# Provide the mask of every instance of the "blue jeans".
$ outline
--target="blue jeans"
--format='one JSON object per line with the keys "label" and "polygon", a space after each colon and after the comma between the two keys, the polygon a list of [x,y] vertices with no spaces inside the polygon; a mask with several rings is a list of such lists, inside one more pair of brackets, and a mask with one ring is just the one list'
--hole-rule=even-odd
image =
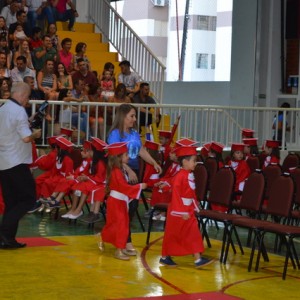
{"label": "blue jeans", "polygon": [[87,138],[88,140],[89,136],[87,132],[87,121],[88,123],[87,113],[83,112],[79,113],[75,112],[73,113],[72,114],[72,126],[76,127],[78,130],[79,121],[80,123],[80,131],[81,131],[85,132],[86,136],[86,140]]}
{"label": "blue jeans", "polygon": [[64,22],[69,21],[68,28],[69,29],[73,28],[75,21],[75,16],[74,11],[73,11],[70,9],[67,10],[63,13],[58,12],[56,9],[57,8],[52,8],[54,16],[56,21],[60,21]]}
{"label": "blue jeans", "polygon": [[28,24],[30,28],[30,34],[32,34],[32,30],[36,25],[37,20],[42,20],[46,19],[49,25],[50,24],[55,23],[55,17],[53,13],[53,10],[49,7],[45,7],[40,15],[37,14],[36,11],[29,11],[27,15]]}

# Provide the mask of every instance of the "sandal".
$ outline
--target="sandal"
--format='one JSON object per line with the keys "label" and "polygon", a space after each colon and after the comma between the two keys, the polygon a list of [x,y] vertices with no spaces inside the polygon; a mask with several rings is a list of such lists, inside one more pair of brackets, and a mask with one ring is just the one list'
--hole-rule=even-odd
{"label": "sandal", "polygon": [[115,258],[122,260],[124,260],[128,261],[130,259],[129,256],[128,256],[124,254],[123,253],[121,250],[116,250],[115,253]]}

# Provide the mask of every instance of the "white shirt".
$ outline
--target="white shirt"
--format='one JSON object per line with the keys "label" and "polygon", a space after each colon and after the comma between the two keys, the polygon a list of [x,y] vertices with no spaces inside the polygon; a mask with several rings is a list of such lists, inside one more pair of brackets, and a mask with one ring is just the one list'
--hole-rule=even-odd
{"label": "white shirt", "polygon": [[24,108],[13,101],[7,100],[0,108],[0,170],[6,170],[14,167],[21,164],[28,164],[32,163],[32,147],[31,143],[24,143],[22,139],[31,135],[31,131],[29,127],[28,117]]}
{"label": "white shirt", "polygon": [[24,72],[18,71],[20,70],[16,67],[12,70],[11,71],[11,76],[12,84],[14,84],[18,82],[23,82],[24,77],[29,76],[34,78],[34,87],[37,88],[36,71],[31,69],[27,67],[26,68]]}
{"label": "white shirt", "polygon": [[10,6],[9,5],[2,7],[1,16],[5,17],[6,23],[7,28],[9,28],[10,25],[16,22],[17,22],[16,13],[12,14],[10,8]]}

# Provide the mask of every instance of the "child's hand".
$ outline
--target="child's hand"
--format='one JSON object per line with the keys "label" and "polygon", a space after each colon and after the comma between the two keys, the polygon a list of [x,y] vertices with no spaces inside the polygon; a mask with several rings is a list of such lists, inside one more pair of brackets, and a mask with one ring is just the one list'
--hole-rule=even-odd
{"label": "child's hand", "polygon": [[147,184],[146,183],[142,183],[142,189],[146,189],[147,188]]}
{"label": "child's hand", "polygon": [[73,180],[74,178],[74,176],[72,175],[70,175],[65,178],[68,180]]}
{"label": "child's hand", "polygon": [[183,220],[187,220],[191,217],[190,216],[189,214],[186,214],[182,215],[182,217]]}

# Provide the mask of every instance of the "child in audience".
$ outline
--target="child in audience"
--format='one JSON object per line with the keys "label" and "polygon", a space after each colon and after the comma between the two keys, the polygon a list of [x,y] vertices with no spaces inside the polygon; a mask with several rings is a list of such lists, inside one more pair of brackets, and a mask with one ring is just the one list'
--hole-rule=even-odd
{"label": "child in audience", "polygon": [[208,154],[208,157],[212,157],[215,158],[218,164],[218,169],[224,167],[224,163],[222,155],[223,150],[225,146],[223,144],[219,143],[212,141],[214,142],[211,142]]}
{"label": "child in audience", "polygon": [[25,33],[22,25],[20,24],[19,23],[16,27],[16,28],[13,34],[14,36],[14,40],[16,41],[27,40],[28,38]]}
{"label": "child in audience", "polygon": [[101,96],[105,101],[109,99],[108,98],[114,95],[114,81],[113,83],[111,72],[108,70],[107,70],[103,72],[103,77],[101,81],[100,80],[101,88]]}
{"label": "child in audience", "polygon": [[162,165],[164,165],[167,160],[169,156],[170,150],[171,152],[170,140],[172,135],[171,131],[160,130],[158,131],[159,135],[159,142],[161,145],[160,149],[162,157]]}
{"label": "child in audience", "polygon": [[202,161],[205,161],[208,156],[211,144],[212,143],[207,143],[203,145],[200,151],[200,156]]}
{"label": "child in audience", "polygon": [[61,136],[58,137],[56,137],[57,153],[56,162],[52,168],[50,177],[46,179],[43,183],[41,187],[41,194],[43,198],[43,202],[45,203],[47,207],[52,208],[60,207],[60,203],[56,199],[52,199],[51,196],[55,188],[61,179],[70,176],[73,172],[73,160],[69,157],[69,153],[75,145],[65,138]]}
{"label": "child in audience", "polygon": [[181,168],[181,169],[175,176],[172,183],[172,198],[168,210],[168,214],[162,248],[162,256],[159,261],[161,264],[169,266],[178,266],[172,259],[171,256],[181,256],[193,254],[194,256],[194,264],[196,269],[209,263],[209,260],[201,256],[204,251],[204,247],[201,234],[199,229],[198,222],[195,216],[195,211],[199,211],[196,201],[195,186],[195,180],[192,172],[195,168],[196,164],[196,147],[190,146],[182,146],[175,149],[176,157],[177,155]]}
{"label": "child in audience", "polygon": [[231,159],[228,163],[228,165],[232,167],[234,171],[236,176],[234,192],[238,193],[242,192],[244,187],[245,181],[250,175],[251,172],[249,167],[247,163],[244,159],[244,150],[245,144],[233,143],[231,147]]}
{"label": "child in audience", "polygon": [[279,145],[280,147],[280,142],[275,140],[266,140],[265,143],[264,152],[265,152],[267,156],[264,161],[263,168],[263,169],[267,167],[268,165],[273,163],[275,164],[279,164],[280,162],[280,152]]}
{"label": "child in audience", "polygon": [[100,250],[104,249],[104,243],[111,243],[116,247],[115,258],[122,260],[129,260],[129,256],[136,255],[136,253],[132,254],[131,251],[126,249],[128,237],[130,233],[128,208],[129,202],[133,199],[139,199],[141,191],[147,187],[147,184],[143,183],[131,185],[127,182],[128,179],[122,164],[127,164],[129,159],[126,143],[114,143],[107,146],[108,153],[107,176],[107,183],[110,193],[107,202],[107,208],[106,223],[101,233],[101,239],[99,245]]}
{"label": "child in audience", "polygon": [[[82,215],[82,207],[86,201],[93,203],[97,203],[92,211],[93,215],[91,214],[87,215],[88,219],[95,218],[95,215],[99,216],[98,215],[101,203],[103,203],[105,195],[105,186],[106,166],[107,160],[105,155],[104,150],[107,145],[104,141],[94,137],[92,137],[91,148],[91,152],[92,160],[89,171],[89,174],[83,174],[78,178],[77,178],[79,182],[72,186],[73,191],[72,196],[72,205],[70,210],[66,214],[62,215],[62,218],[76,219]],[[91,221],[85,218],[84,221]]]}
{"label": "child in audience", "polygon": [[85,141],[83,145],[83,148],[81,152],[82,161],[80,166],[75,170],[74,174],[70,174],[70,175],[60,179],[60,180],[54,189],[54,191],[50,197],[50,199],[54,201],[59,202],[63,199],[64,196],[70,192],[72,188],[76,183],[81,181],[81,180],[86,177],[84,176],[89,174],[90,167],[91,161],[91,144],[89,141]]}

